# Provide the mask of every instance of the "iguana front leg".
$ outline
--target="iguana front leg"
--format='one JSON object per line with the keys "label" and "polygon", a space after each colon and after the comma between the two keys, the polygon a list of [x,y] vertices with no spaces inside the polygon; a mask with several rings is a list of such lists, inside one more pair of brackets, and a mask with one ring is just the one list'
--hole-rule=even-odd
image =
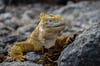
{"label": "iguana front leg", "polygon": [[16,60],[17,61],[23,61],[25,57],[23,56],[23,52],[20,46],[17,46],[17,44],[12,47],[10,53],[9,51],[10,60],[12,61]]}
{"label": "iguana front leg", "polygon": [[10,53],[9,51],[10,60],[12,61],[16,60],[17,61],[23,61],[25,59],[25,55],[24,57],[23,54],[24,52],[37,51],[42,51],[43,47],[37,42],[34,40],[30,40],[32,39],[26,41],[20,42],[18,42],[12,47]]}

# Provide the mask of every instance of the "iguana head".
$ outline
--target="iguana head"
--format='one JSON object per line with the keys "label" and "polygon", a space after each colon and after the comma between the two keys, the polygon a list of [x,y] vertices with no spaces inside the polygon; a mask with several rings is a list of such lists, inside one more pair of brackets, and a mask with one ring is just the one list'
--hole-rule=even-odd
{"label": "iguana head", "polygon": [[65,26],[65,23],[61,22],[61,17],[57,15],[50,14],[46,14],[42,12],[40,15],[40,23],[39,23],[41,30],[45,30],[47,32],[57,32],[63,30]]}

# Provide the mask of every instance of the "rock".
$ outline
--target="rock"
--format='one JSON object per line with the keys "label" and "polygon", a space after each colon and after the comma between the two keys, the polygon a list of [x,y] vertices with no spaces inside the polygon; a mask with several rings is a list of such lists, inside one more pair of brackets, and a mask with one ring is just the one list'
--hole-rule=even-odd
{"label": "rock", "polygon": [[89,28],[84,31],[83,33],[76,37],[75,41],[63,50],[58,60],[58,66],[100,66],[100,50],[99,52],[100,48],[100,23],[93,25]]}
{"label": "rock", "polygon": [[15,31],[19,26],[20,25],[16,23],[18,22],[8,22],[10,23],[6,23],[6,25],[14,29]]}
{"label": "rock", "polygon": [[42,66],[44,65],[37,64],[30,62],[4,62],[0,64],[0,66]]}
{"label": "rock", "polygon": [[27,39],[27,36],[25,35],[17,35],[17,42],[23,41]]}
{"label": "rock", "polygon": [[36,26],[35,24],[28,24],[30,25],[26,25],[21,27],[17,29],[17,32],[20,33],[25,34],[25,32],[32,32]]}
{"label": "rock", "polygon": [[7,26],[6,24],[2,23],[0,23],[0,29],[2,30],[13,31],[15,29],[11,28],[11,26]]}
{"label": "rock", "polygon": [[27,12],[26,11],[23,15],[22,13],[22,18],[19,20],[25,25],[33,23],[33,19],[31,18]]}
{"label": "rock", "polygon": [[26,60],[30,61],[34,61],[35,62],[39,60],[40,59],[40,55],[34,52],[30,52],[25,55],[26,59]]}
{"label": "rock", "polygon": [[0,29],[6,28],[4,27],[6,26],[2,23],[0,23]]}
{"label": "rock", "polygon": [[35,20],[34,18],[34,24],[38,25],[40,20],[36,18]]}
{"label": "rock", "polygon": [[27,36],[23,35],[12,35],[2,38],[2,41],[0,42],[5,43],[13,44],[15,42],[23,41],[27,39]]}
{"label": "rock", "polygon": [[0,37],[3,37],[8,35],[9,33],[9,31],[5,30],[0,30]]}
{"label": "rock", "polygon": [[11,27],[4,24],[5,23],[0,23],[0,37],[4,37],[10,34],[11,32],[12,30],[13,32],[13,28],[11,28]]}
{"label": "rock", "polygon": [[27,14],[27,16],[31,17],[29,18],[34,18],[34,14],[36,14],[31,10],[27,10],[26,12],[25,10],[25,14]]}
{"label": "rock", "polygon": [[10,20],[6,20],[5,23],[6,24],[14,23],[14,22],[20,26],[24,25],[23,22],[22,24],[19,16],[13,16]]}
{"label": "rock", "polygon": [[0,49],[0,54],[4,52],[3,48],[1,46]]}
{"label": "rock", "polygon": [[0,23],[0,37],[7,36],[8,35],[10,30],[6,27],[7,26],[2,23]]}
{"label": "rock", "polygon": [[40,12],[41,11],[43,7],[40,7],[44,5],[36,3],[33,5],[33,7],[36,12]]}
{"label": "rock", "polygon": [[5,54],[3,55],[7,55],[8,51],[7,53],[7,49],[6,51],[3,47],[0,47],[0,55]]}
{"label": "rock", "polygon": [[22,15],[22,19],[25,20],[30,20],[32,18],[29,17],[30,11],[28,14],[28,11],[25,11]]}
{"label": "rock", "polygon": [[4,12],[5,10],[5,6],[3,2],[3,0],[0,0],[0,13]]}
{"label": "rock", "polygon": [[0,47],[3,47],[4,48],[6,44],[1,41],[0,42]]}
{"label": "rock", "polygon": [[9,37],[4,37],[2,40],[3,43],[7,43],[12,44],[17,40],[17,36],[7,36]]}
{"label": "rock", "polygon": [[2,17],[4,19],[10,19],[14,16],[10,13],[2,13],[1,15],[0,13],[0,17]]}

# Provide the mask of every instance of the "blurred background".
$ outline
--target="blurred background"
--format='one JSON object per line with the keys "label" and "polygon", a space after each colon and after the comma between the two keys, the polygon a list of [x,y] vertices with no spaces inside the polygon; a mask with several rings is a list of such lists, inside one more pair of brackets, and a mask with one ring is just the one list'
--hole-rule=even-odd
{"label": "blurred background", "polygon": [[8,43],[12,44],[16,41],[21,41],[26,39],[31,33],[37,25],[39,21],[39,16],[40,12],[44,12],[49,13],[60,15],[62,17],[63,21],[67,23],[67,25],[64,31],[62,31],[62,34],[72,34],[74,32],[81,32],[85,29],[89,27],[90,25],[98,22],[100,17],[99,12],[100,14],[100,1],[98,0],[91,0],[87,1],[79,0],[0,0],[0,42],[3,43]]}
{"label": "blurred background", "polygon": [[7,45],[8,44],[13,45],[14,42],[26,40],[27,38],[31,33],[37,25],[39,22],[39,16],[40,12],[43,12],[41,11],[48,13],[56,14],[61,16],[64,22],[68,23],[67,24],[66,28],[61,32],[63,36],[64,35],[70,35],[76,32],[80,32],[80,33],[84,30],[88,28],[90,25],[100,22],[100,1],[98,0],[90,0],[88,1],[84,0],[86,1],[80,0],[0,0],[0,54],[5,53],[7,53],[7,49],[6,51],[5,49]]}
{"label": "blurred background", "polygon": [[100,15],[99,16],[100,10],[100,1],[96,0],[82,1],[84,0],[0,0],[0,42],[3,43],[4,43],[4,47],[6,42],[7,43],[12,44],[16,41],[21,41],[26,39],[31,33],[37,25],[39,21],[39,16],[40,12],[44,12],[49,13],[60,15],[62,17],[63,21],[67,23],[67,25],[64,31],[62,31],[62,34],[72,34],[74,32],[81,32],[85,29],[89,27],[91,24],[96,23],[99,21]]}
{"label": "blurred background", "polygon": [[8,4],[6,5],[10,4],[11,6],[11,4],[15,5],[22,4],[27,4],[38,3],[42,3],[55,4],[60,4],[64,5],[69,1],[77,2],[82,0],[0,0],[4,2],[4,4]]}

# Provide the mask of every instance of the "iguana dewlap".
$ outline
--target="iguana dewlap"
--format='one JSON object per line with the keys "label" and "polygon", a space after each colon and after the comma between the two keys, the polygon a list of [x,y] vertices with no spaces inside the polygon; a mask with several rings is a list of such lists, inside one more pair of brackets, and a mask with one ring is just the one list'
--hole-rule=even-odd
{"label": "iguana dewlap", "polygon": [[60,34],[60,32],[64,29],[65,25],[65,23],[61,22],[61,17],[56,15],[50,14],[41,13],[40,16],[40,21],[38,25],[26,41],[19,42],[15,43],[13,47],[12,46],[10,53],[9,51],[9,55],[12,61],[13,60],[19,61],[24,60],[25,57],[23,55],[24,52],[37,51],[42,51],[43,47],[48,48],[52,47],[54,45],[57,38]]}

